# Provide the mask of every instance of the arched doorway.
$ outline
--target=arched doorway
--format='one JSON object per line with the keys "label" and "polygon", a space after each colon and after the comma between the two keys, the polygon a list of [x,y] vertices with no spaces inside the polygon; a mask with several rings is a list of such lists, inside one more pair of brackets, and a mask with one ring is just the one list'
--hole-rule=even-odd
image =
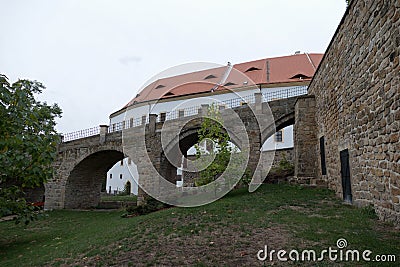
{"label": "arched doorway", "polygon": [[131,182],[129,181],[127,181],[124,188],[125,193],[129,195],[131,194]]}

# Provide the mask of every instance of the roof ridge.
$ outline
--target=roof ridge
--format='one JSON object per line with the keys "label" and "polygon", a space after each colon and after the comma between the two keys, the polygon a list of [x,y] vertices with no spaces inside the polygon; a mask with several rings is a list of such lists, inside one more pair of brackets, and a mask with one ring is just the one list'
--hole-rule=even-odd
{"label": "roof ridge", "polygon": [[157,81],[164,79],[174,78],[176,77],[192,74],[202,72],[213,70],[220,69],[218,68],[223,68],[226,66],[222,65],[221,66],[199,70],[193,71],[188,72],[175,75],[163,77],[158,79]]}
{"label": "roof ridge", "polygon": [[320,53],[314,52],[316,53],[307,53],[299,54],[295,55],[295,54],[290,55],[278,56],[274,57],[270,57],[259,59],[252,60],[250,61],[242,62],[234,64],[234,66],[237,65],[248,64],[254,62],[266,60],[272,60],[291,57],[302,55],[308,54],[311,55],[324,55],[324,53]]}

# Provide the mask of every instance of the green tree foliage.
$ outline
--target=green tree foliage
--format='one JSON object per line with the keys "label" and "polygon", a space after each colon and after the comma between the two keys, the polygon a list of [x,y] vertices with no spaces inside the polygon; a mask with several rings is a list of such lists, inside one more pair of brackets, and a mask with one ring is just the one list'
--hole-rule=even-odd
{"label": "green tree foliage", "polygon": [[119,193],[117,194],[120,196],[126,196],[131,194],[131,185],[129,181],[126,184],[125,182],[124,189]]}
{"label": "green tree foliage", "polygon": [[[228,165],[232,148],[229,145],[229,136],[223,128],[222,123],[222,119],[217,107],[215,105],[211,105],[208,109],[208,116],[204,118],[198,133],[199,143],[195,145],[196,151],[196,157],[202,169],[204,163],[208,165],[208,167],[199,173],[199,178],[195,182],[196,187],[208,184],[217,179],[224,171]],[[209,158],[214,158],[213,162],[209,165],[207,163]]]}
{"label": "green tree foliage", "polygon": [[59,136],[55,129],[55,118],[61,117],[61,110],[56,103],[51,106],[44,102],[37,101],[34,94],[40,94],[45,87],[38,81],[19,80],[11,85],[6,76],[0,74],[0,176],[0,217],[12,214],[18,214],[17,222],[22,220],[26,223],[35,218],[32,213],[33,208],[26,203],[24,196],[24,189],[33,188],[43,185],[44,182],[54,174],[51,165],[56,156],[56,146],[59,141]]}
{"label": "green tree foliage", "polygon": [[[239,151],[238,147],[234,147],[229,143],[230,139],[228,133],[224,130],[221,115],[216,105],[211,105],[208,109],[208,116],[204,118],[198,133],[199,142],[195,145],[196,151],[196,157],[200,169],[206,168],[199,172],[199,178],[196,179],[195,184],[196,186],[200,186],[208,184],[216,180],[221,174],[225,172],[225,184],[216,184],[215,186],[230,186],[243,171],[240,166],[245,160],[243,151]],[[250,172],[247,168],[242,178],[243,184],[248,184],[250,180]],[[209,163],[210,158],[214,158],[213,163]],[[236,153],[234,157],[231,157],[232,153]],[[231,168],[226,168],[230,164]]]}

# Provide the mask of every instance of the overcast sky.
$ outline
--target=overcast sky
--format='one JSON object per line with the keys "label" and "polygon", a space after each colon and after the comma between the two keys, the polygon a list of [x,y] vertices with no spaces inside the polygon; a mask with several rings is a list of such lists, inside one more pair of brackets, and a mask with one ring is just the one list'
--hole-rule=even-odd
{"label": "overcast sky", "polygon": [[0,18],[0,73],[7,75],[11,82],[23,78],[40,81],[48,88],[40,98],[50,103],[58,103],[63,111],[63,116],[58,122],[57,130],[64,133],[92,127],[101,124],[108,124],[110,114],[125,105],[148,79],[166,69],[183,63],[200,62],[209,62],[225,65],[228,61],[236,63],[277,56],[291,55],[296,51],[324,53],[345,11],[346,5],[345,0],[261,0],[219,1],[158,0],[135,1],[111,0],[107,1],[93,0],[0,0],[1,13]]}

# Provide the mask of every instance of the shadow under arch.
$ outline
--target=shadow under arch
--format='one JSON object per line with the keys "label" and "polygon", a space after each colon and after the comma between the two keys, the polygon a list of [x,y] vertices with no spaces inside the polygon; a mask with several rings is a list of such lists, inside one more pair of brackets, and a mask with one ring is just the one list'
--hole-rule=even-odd
{"label": "shadow under arch", "polygon": [[121,151],[113,150],[103,150],[94,153],[86,157],[77,164],[70,173],[67,180],[65,190],[64,208],[67,209],[89,208],[96,207],[100,201],[100,193],[103,181],[106,177],[107,171],[116,163],[126,157]]}
{"label": "shadow under arch", "polygon": [[280,130],[288,126],[296,124],[295,123],[295,113],[293,112],[286,114],[284,116],[275,119],[275,127],[266,127],[266,128],[262,130],[261,137],[261,144],[263,144],[265,143],[267,139]]}

